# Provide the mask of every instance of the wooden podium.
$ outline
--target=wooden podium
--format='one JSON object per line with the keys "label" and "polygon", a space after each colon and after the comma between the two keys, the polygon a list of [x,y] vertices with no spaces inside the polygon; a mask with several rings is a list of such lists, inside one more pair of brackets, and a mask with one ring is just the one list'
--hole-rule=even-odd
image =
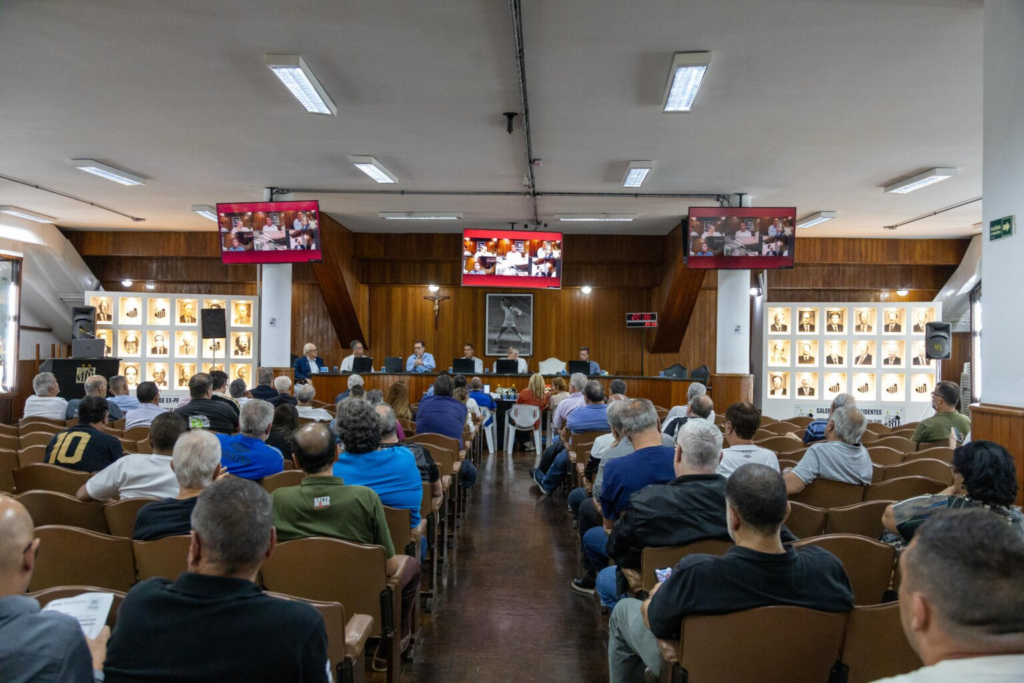
{"label": "wooden podium", "polygon": [[87,379],[97,373],[108,379],[118,374],[121,359],[111,358],[77,358],[75,359],[50,359],[40,365],[40,372],[51,372],[56,376],[60,389],[58,396],[67,400],[80,399],[85,395],[84,384]]}

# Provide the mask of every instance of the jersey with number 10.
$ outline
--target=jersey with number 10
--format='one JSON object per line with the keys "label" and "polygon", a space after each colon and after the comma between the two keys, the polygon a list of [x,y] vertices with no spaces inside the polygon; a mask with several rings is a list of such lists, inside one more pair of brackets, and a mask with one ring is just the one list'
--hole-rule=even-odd
{"label": "jersey with number 10", "polygon": [[122,445],[116,437],[99,431],[87,425],[75,427],[55,435],[48,445],[46,451],[45,462],[74,470],[86,472],[95,472],[105,468],[123,455]]}

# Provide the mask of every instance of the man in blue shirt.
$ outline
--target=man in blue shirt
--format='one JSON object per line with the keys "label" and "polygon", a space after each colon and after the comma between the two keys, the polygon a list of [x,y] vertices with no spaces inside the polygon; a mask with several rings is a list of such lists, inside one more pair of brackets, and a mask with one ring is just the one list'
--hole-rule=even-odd
{"label": "man in blue shirt", "polygon": [[417,340],[414,344],[414,354],[408,357],[406,364],[406,372],[419,372],[424,373],[429,372],[433,372],[436,366],[433,355],[425,351],[425,342]]}
{"label": "man in blue shirt", "polygon": [[139,402],[136,397],[130,396],[128,387],[127,380],[124,376],[118,375],[111,378],[109,383],[111,396],[108,402],[115,404],[124,412],[126,412],[139,407]]}
{"label": "man in blue shirt", "polygon": [[245,479],[258,480],[283,471],[283,456],[279,450],[265,443],[272,428],[274,409],[270,402],[254,399],[247,402],[241,410],[239,421],[241,433],[233,435],[216,434],[220,441],[222,453],[222,467],[232,475]]}
{"label": "man in blue shirt", "polygon": [[592,376],[601,374],[601,369],[598,363],[590,359],[590,349],[586,345],[579,348],[579,360],[589,362],[589,368],[588,375]]}
{"label": "man in blue shirt", "polygon": [[[824,440],[828,419],[817,419],[809,423],[802,438],[803,444],[812,444]],[[843,393],[838,395],[834,398],[830,407],[830,414],[840,407],[847,406],[856,407],[856,401],[855,397],[847,393]]]}
{"label": "man in blue shirt", "polygon": [[[585,386],[583,392],[585,403],[568,415],[562,438],[564,442],[571,443],[571,434],[595,431],[608,432],[607,407],[602,385],[597,380],[589,380]],[[569,454],[567,448],[558,453],[550,467],[543,473],[539,467],[533,472],[534,479],[543,495],[549,495],[558,488],[567,473],[569,466]]]}
{"label": "man in blue shirt", "polygon": [[[106,398],[108,385],[107,379],[101,375],[96,374],[89,377],[84,384],[85,396],[96,396],[102,398]],[[115,404],[108,400],[108,420],[112,422],[121,419],[125,417],[124,412]],[[78,409],[81,399],[73,399],[68,402],[65,414],[65,419],[70,420],[77,417]]]}
{"label": "man in blue shirt", "polygon": [[465,427],[467,407],[453,396],[454,390],[454,383],[451,376],[445,372],[438,376],[433,385],[433,394],[424,397],[420,400],[416,415],[416,432],[440,434],[457,440],[461,449],[463,445],[462,437]]}

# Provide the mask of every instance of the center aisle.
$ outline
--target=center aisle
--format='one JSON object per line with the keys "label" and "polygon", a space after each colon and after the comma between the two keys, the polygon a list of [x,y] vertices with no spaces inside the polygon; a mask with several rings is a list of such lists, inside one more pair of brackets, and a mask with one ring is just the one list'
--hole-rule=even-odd
{"label": "center aisle", "polygon": [[464,526],[460,529],[458,550],[445,587],[433,613],[424,615],[415,661],[404,666],[404,683],[514,682],[557,682],[602,683],[607,681],[607,628],[592,598],[575,593],[569,585],[576,572],[578,539],[571,525],[563,495],[541,498],[527,471],[534,461],[534,454],[516,453],[511,459],[503,452],[489,455],[482,466]]}

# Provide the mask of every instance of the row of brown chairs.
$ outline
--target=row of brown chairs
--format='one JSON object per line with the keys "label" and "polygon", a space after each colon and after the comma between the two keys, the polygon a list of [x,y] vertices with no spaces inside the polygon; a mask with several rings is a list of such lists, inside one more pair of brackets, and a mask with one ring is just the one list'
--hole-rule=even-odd
{"label": "row of brown chairs", "polygon": [[818,479],[808,485],[799,493],[790,495],[789,500],[813,506],[824,508],[841,507],[869,501],[898,501],[922,495],[939,493],[949,485],[924,476],[902,476],[866,486],[825,479]]}
{"label": "row of brown chairs", "polygon": [[[953,470],[949,464],[940,460],[922,458],[888,466],[874,464],[871,483],[875,484],[894,479],[912,476],[921,476],[936,480],[948,485],[953,484]],[[799,462],[794,460],[779,459],[780,468],[795,467]]]}
{"label": "row of brown chairs", "polygon": [[72,495],[48,490],[30,490],[14,496],[27,510],[32,518],[35,526],[69,526],[123,538],[132,538],[138,512],[143,506],[156,500],[152,498],[132,498],[106,503],[91,501],[82,501]]}

